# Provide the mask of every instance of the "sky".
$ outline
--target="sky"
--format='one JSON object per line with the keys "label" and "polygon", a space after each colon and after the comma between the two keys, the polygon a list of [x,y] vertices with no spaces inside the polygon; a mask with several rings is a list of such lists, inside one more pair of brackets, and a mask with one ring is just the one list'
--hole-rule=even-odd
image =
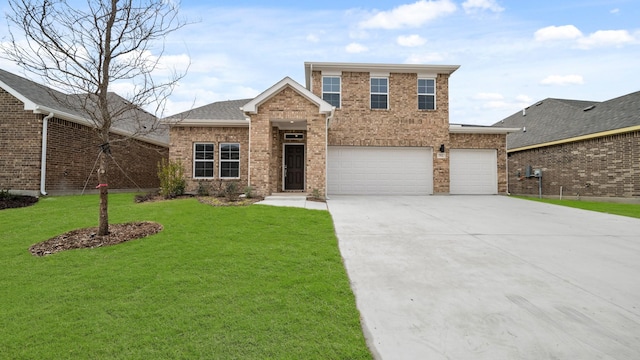
{"label": "sky", "polygon": [[[179,15],[191,23],[166,37],[162,64],[187,72],[170,97],[164,115],[170,115],[217,101],[254,97],[287,76],[304,85],[304,62],[347,62],[368,63],[461,65],[451,76],[449,84],[450,122],[477,125],[490,125],[545,98],[603,101],[640,90],[640,0],[565,0],[549,1],[465,0],[313,1],[254,1],[250,0],[218,1],[182,0]],[[11,72],[17,70],[16,65],[0,59],[0,67]],[[6,37],[6,26],[0,26],[0,37]]]}

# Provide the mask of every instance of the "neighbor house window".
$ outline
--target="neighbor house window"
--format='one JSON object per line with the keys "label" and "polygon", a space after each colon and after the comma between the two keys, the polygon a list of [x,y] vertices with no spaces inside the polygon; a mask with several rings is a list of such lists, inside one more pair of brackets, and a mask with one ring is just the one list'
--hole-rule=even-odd
{"label": "neighbor house window", "polygon": [[371,83],[371,109],[388,109],[388,78],[375,78],[373,77],[370,79]]}
{"label": "neighbor house window", "polygon": [[422,110],[435,110],[435,79],[418,79],[418,108]]}
{"label": "neighbor house window", "polygon": [[327,102],[336,108],[340,108],[341,98],[341,78],[336,76],[324,76],[322,79],[322,98]]}
{"label": "neighbor house window", "polygon": [[214,178],[214,143],[194,143],[194,178]]}
{"label": "neighbor house window", "polygon": [[220,158],[220,178],[239,178],[240,176],[239,172],[240,164],[240,144],[236,143],[221,143],[220,146],[220,150],[219,154]]}

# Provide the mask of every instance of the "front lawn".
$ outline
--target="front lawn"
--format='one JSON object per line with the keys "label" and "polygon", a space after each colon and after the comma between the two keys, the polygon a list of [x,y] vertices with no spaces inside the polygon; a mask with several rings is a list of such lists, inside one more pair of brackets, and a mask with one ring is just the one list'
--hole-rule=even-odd
{"label": "front lawn", "polygon": [[631,217],[640,218],[640,204],[619,203],[586,201],[576,200],[542,199],[536,197],[532,197],[516,196],[525,199],[553,204],[566,206],[588,210]]}
{"label": "front lawn", "polygon": [[71,250],[44,257],[34,257],[29,252],[29,246],[73,229],[97,225],[98,196],[47,197],[30,207],[0,211],[0,354],[7,359],[271,359],[371,359],[364,340],[355,303],[341,259],[329,212],[255,205],[244,207],[213,207],[191,199],[135,204],[131,194],[111,194],[109,200],[111,223],[149,220],[163,224],[164,230],[150,237],[104,248]]}

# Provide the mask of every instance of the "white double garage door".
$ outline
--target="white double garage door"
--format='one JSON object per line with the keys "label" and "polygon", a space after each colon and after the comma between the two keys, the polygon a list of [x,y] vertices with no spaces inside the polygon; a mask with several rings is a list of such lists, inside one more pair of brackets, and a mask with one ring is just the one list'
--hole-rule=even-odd
{"label": "white double garage door", "polygon": [[[421,147],[373,147],[329,146],[328,150],[327,169],[327,191],[329,195],[429,195],[433,193],[433,149]],[[497,194],[497,159],[496,150],[488,149],[451,149],[449,153],[450,159],[450,194]]]}

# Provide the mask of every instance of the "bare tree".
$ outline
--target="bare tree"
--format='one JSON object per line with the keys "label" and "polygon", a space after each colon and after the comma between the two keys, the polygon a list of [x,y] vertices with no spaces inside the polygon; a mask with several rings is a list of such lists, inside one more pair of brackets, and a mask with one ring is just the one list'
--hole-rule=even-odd
{"label": "bare tree", "polygon": [[[71,3],[66,0],[8,0],[13,13],[7,14],[11,40],[3,45],[2,52],[4,57],[17,63],[26,71],[39,76],[49,85],[71,95],[57,96],[56,101],[92,122],[102,143],[100,148],[98,178],[100,190],[99,235],[109,234],[108,211],[108,159],[110,152],[110,132],[114,126],[127,130],[133,137],[147,135],[157,130],[160,123],[155,116],[144,116],[141,108],[155,107],[155,113],[161,115],[166,100],[176,84],[185,75],[170,69],[162,69],[160,61],[164,51],[164,37],[187,24],[178,18],[178,5],[171,0],[86,0],[86,4],[80,8],[75,0]],[[110,92],[112,85],[126,83],[131,90],[121,98]],[[164,72],[163,80],[157,81],[159,72]]]}

